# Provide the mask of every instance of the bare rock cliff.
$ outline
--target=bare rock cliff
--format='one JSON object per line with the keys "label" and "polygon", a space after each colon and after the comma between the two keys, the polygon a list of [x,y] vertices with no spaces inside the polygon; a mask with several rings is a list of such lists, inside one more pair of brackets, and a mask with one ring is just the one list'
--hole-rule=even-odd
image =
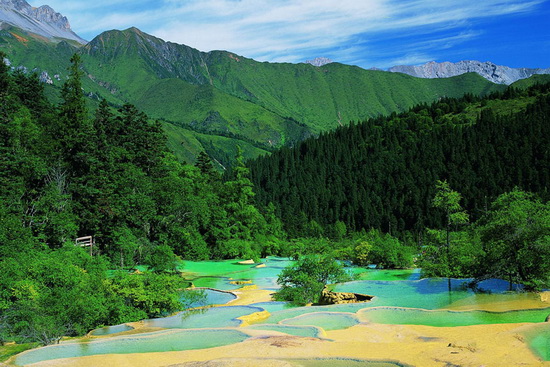
{"label": "bare rock cliff", "polygon": [[419,66],[408,66],[404,65],[391,67],[388,71],[393,72],[398,72],[408,74],[412,76],[423,78],[446,78],[455,76],[470,72],[477,73],[489,81],[499,84],[504,84],[508,85],[518,80],[530,77],[535,74],[550,74],[550,68],[545,69],[535,68],[513,68],[497,65],[491,62],[484,62],[467,60],[455,63],[447,62],[438,63],[433,61]]}
{"label": "bare rock cliff", "polygon": [[11,25],[36,34],[52,39],[62,38],[76,41],[82,44],[87,42],[81,38],[72,31],[68,19],[47,5],[45,5],[35,8],[30,5],[24,0],[0,0],[0,25],[5,24]]}

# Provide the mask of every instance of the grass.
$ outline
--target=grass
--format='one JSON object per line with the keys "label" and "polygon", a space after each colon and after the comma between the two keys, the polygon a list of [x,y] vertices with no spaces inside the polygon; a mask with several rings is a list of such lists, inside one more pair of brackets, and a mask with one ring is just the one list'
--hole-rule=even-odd
{"label": "grass", "polygon": [[26,343],[20,344],[10,343],[12,344],[7,344],[3,346],[0,346],[0,362],[4,362],[13,356],[27,350],[38,347],[40,345],[37,343]]}

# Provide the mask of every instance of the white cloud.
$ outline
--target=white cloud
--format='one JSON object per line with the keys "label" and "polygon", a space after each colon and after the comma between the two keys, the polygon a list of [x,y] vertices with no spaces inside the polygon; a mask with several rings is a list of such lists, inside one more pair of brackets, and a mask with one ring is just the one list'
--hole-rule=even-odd
{"label": "white cloud", "polygon": [[[329,56],[314,53],[338,48],[347,59],[338,61],[361,60],[364,67],[369,58],[360,54],[366,52],[365,46],[385,33],[428,34],[448,30],[455,35],[420,43],[410,40],[411,55],[410,60],[422,60],[429,58],[435,48],[448,47],[476,36],[476,32],[468,29],[468,25],[482,19],[531,11],[544,0],[523,1],[503,0],[337,0],[136,0],[97,0],[93,2],[81,0],[48,0],[51,6],[68,17],[75,31],[85,37],[90,38],[104,30],[123,29],[134,26],[165,40],[184,44],[206,51],[217,49],[230,50],[239,54],[264,61],[302,61],[313,56]],[[361,39],[363,47],[355,47],[353,39]],[[406,55],[408,51],[404,50],[400,55]]]}

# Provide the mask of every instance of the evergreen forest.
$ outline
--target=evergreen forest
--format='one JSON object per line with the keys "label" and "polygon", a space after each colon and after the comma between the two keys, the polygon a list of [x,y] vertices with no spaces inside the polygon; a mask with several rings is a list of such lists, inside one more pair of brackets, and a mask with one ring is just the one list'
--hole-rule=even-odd
{"label": "evergreen forest", "polygon": [[[65,335],[81,335],[101,325],[110,325],[163,315],[182,309],[201,294],[182,290],[189,285],[175,271],[183,259],[217,259],[265,255],[256,243],[269,243],[275,238],[284,238],[280,222],[269,207],[262,213],[252,203],[253,189],[240,151],[230,178],[223,180],[204,153],[200,154],[195,166],[181,164],[167,148],[167,141],[161,126],[129,104],[116,108],[102,101],[96,111],[89,111],[81,86],[82,74],[80,57],[75,54],[71,60],[70,76],[63,85],[60,104],[55,105],[49,102],[37,75],[11,70],[0,61],[0,270],[0,344],[7,340],[28,341],[49,344],[57,342]],[[75,245],[75,239],[92,235],[95,245],[84,248]],[[135,271],[140,264],[145,272]]]}
{"label": "evergreen forest", "polygon": [[248,163],[260,207],[273,203],[290,236],[301,236],[306,234],[330,236],[340,226],[351,232],[374,229],[400,237],[410,233],[419,244],[426,228],[443,228],[445,219],[444,213],[433,209],[433,199],[436,193],[436,180],[447,181],[450,186],[462,194],[462,204],[474,222],[487,212],[492,201],[499,195],[516,188],[537,194],[543,201],[550,199],[549,183],[550,179],[550,84],[537,84],[525,89],[509,88],[503,92],[496,92],[483,98],[468,94],[459,99],[443,98],[431,105],[421,104],[406,112],[355,123],[305,141],[294,148],[284,148]]}

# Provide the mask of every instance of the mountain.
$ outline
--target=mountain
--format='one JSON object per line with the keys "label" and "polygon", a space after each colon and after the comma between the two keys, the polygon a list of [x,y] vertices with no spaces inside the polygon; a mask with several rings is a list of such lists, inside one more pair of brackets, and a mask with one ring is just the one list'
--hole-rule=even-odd
{"label": "mountain", "polygon": [[71,44],[63,41],[55,44],[26,31],[14,27],[0,31],[0,49],[6,53],[13,67],[45,73],[45,79],[52,82],[50,90],[54,91],[61,86],[67,75],[68,60],[74,52],[81,53],[85,75],[82,86],[92,102],[104,97],[114,106],[132,103],[152,117],[163,121],[170,139],[170,145],[182,160],[191,161],[202,149],[225,165],[229,164],[238,144],[243,148],[245,157],[250,158],[284,146],[292,146],[304,139],[355,121],[406,110],[416,104],[430,102],[446,97],[458,97],[466,93],[481,95],[504,89],[474,73],[443,79],[423,79],[401,74],[360,68],[333,62],[319,67],[307,64],[274,63],[260,62],[226,51],[201,52],[188,46],[167,42],[133,28],[122,31],[115,30],[102,33],[84,46]]}
{"label": "mountain", "polygon": [[72,31],[67,18],[56,12],[48,5],[44,5],[37,8],[31,6],[24,0],[0,0],[0,27],[4,28],[5,25],[10,25],[45,37],[51,40],[65,39],[75,41],[81,44],[87,43]]}
{"label": "mountain", "polygon": [[444,98],[430,105],[418,105],[403,113],[369,119],[363,122],[341,127],[314,139],[308,139],[292,148],[278,150],[272,154],[248,162],[256,194],[256,202],[261,206],[273,203],[291,236],[318,236],[325,229],[324,235],[330,235],[337,226],[353,231],[369,228],[379,229],[386,233],[421,232],[426,228],[445,228],[445,217],[433,205],[437,180],[446,180],[452,188],[462,193],[462,204],[473,222],[485,213],[489,204],[499,195],[517,188],[539,194],[543,201],[550,199],[550,80],[545,84],[536,83],[526,89],[511,87],[502,92],[497,92],[483,98],[467,95],[459,99]]}
{"label": "mountain", "polygon": [[455,63],[447,62],[438,63],[433,61],[419,66],[406,66],[404,65],[391,67],[388,71],[402,73],[421,78],[447,78],[471,72],[475,72],[493,83],[509,85],[521,79],[524,79],[536,74],[550,74],[550,68],[545,69],[537,68],[513,68],[497,65],[491,62],[483,62],[466,60]]}
{"label": "mountain", "polygon": [[306,64],[310,64],[314,66],[320,67],[333,62],[331,59],[323,57],[317,57],[316,59],[310,60],[305,61]]}
{"label": "mountain", "polygon": [[[333,63],[318,67],[306,64],[272,63],[260,62],[226,51],[201,52],[187,46],[167,42],[142,32],[134,27],[123,31],[105,31],[81,49],[85,63],[85,69],[99,81],[110,84],[109,93],[134,102],[142,98],[147,90],[168,79],[178,79],[192,85],[210,86],[226,94],[251,103],[280,117],[294,120],[316,133],[358,120],[406,109],[417,103],[435,100],[443,96],[460,96],[466,92],[482,94],[499,88],[474,74],[447,79],[428,80],[392,73],[366,70],[353,66]],[[172,94],[166,96],[165,104],[181,105],[181,97]],[[183,114],[177,122],[189,125],[194,121]],[[210,108],[201,101],[193,103],[195,108]],[[269,121],[257,119],[260,125],[272,125]],[[281,139],[275,146],[285,145]]]}

